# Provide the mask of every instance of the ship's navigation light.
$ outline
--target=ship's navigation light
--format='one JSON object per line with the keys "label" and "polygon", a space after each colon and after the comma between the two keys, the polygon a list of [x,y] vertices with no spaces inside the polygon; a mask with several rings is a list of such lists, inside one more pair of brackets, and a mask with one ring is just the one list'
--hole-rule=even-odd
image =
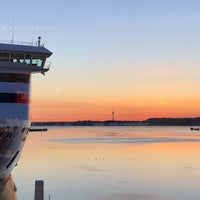
{"label": "ship's navigation light", "polygon": [[40,47],[41,39],[40,35],[38,38],[38,47]]}

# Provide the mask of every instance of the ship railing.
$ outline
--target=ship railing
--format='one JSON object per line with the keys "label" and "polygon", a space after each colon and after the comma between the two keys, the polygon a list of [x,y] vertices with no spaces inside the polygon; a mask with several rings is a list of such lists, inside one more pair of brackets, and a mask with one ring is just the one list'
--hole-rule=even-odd
{"label": "ship railing", "polygon": [[[7,44],[22,45],[34,46],[38,46],[38,42],[32,42],[34,41],[30,42],[19,41],[9,40],[0,40],[0,43]],[[44,47],[44,44],[40,44],[39,47]]]}
{"label": "ship railing", "polygon": [[44,69],[50,69],[51,63],[52,62],[46,62],[44,66]]}

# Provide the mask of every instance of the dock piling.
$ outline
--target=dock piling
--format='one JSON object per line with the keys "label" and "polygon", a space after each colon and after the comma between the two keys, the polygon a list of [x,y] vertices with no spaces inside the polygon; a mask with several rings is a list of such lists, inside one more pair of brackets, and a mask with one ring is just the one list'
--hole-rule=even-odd
{"label": "dock piling", "polygon": [[42,180],[36,180],[35,183],[35,195],[34,200],[44,200],[44,181]]}

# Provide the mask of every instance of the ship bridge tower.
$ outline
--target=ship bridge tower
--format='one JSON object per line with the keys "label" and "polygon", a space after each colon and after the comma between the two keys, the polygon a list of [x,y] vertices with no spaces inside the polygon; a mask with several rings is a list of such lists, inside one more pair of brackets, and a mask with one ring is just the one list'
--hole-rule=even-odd
{"label": "ship bridge tower", "polygon": [[32,44],[10,42],[12,43],[0,43],[0,159],[1,163],[0,168],[0,181],[2,177],[3,177],[8,175],[16,164],[20,156],[22,148],[24,144],[30,125],[30,115],[29,111],[30,97],[30,88],[31,74],[36,73],[41,73],[43,74],[49,70],[49,66],[44,63],[46,63],[46,59],[52,55],[52,52],[47,49],[42,45],[41,46],[40,38],[38,38],[38,42],[36,46]]}

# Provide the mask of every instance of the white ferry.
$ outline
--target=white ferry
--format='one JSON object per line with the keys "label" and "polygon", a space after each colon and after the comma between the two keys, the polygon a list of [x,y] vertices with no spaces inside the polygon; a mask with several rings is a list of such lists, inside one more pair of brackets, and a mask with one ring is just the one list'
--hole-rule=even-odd
{"label": "white ferry", "polygon": [[45,74],[49,69],[49,65],[46,65],[46,61],[52,54],[52,52],[45,48],[40,42],[41,38],[39,37],[36,45],[31,44],[17,43],[12,42],[10,43],[0,43],[0,197],[3,190],[3,186],[10,178],[10,174],[12,170],[17,164],[30,127],[30,112],[29,108],[30,102],[30,89],[31,75],[34,73],[40,73]]}

